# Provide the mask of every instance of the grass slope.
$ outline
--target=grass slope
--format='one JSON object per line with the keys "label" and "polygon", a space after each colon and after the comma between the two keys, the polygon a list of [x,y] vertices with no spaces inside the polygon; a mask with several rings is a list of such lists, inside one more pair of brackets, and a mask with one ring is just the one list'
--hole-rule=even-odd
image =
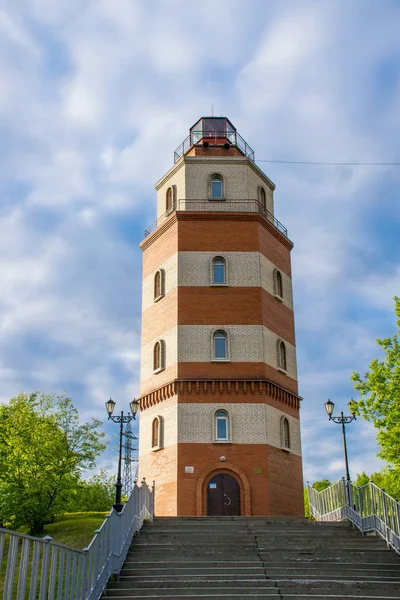
{"label": "grass slope", "polygon": [[[56,542],[78,549],[82,549],[88,546],[95,534],[95,531],[100,527],[104,520],[107,512],[84,512],[80,513],[67,513],[61,516],[55,518],[54,522],[45,526],[44,530],[40,537],[49,536]],[[26,533],[27,531],[20,527],[19,532]]]}

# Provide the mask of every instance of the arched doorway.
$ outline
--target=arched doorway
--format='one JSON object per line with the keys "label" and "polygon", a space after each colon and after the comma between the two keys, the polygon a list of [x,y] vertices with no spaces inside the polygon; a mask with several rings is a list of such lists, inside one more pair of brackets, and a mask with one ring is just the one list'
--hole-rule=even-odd
{"label": "arched doorway", "polygon": [[207,516],[240,516],[240,487],[238,481],[232,476],[226,473],[218,473],[211,478],[207,485]]}

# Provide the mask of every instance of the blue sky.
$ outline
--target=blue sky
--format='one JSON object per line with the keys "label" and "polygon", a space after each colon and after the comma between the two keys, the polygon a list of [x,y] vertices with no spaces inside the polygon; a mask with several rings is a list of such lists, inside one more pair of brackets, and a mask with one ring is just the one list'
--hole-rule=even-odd
{"label": "blue sky", "polygon": [[[141,273],[141,253],[138,247],[145,228],[155,219],[155,183],[173,163],[173,153],[197,118],[211,112],[228,116],[255,151],[258,164],[276,184],[275,212],[294,242],[293,266],[300,393],[302,397],[302,432],[305,479],[336,478],[344,475],[340,427],[327,422],[323,404],[329,396],[343,411],[353,393],[350,377],[353,370],[366,371],[369,361],[378,355],[375,338],[391,335],[395,326],[392,297],[400,292],[399,207],[400,168],[286,165],[260,161],[277,159],[352,162],[400,162],[400,3],[396,0],[281,0],[204,0],[200,2],[149,0],[16,0],[3,2],[0,14],[0,259],[0,349],[1,401],[5,401],[23,390],[68,391],[84,418],[105,416],[104,403],[111,394],[122,410],[139,389]],[[359,419],[348,427],[351,474],[380,469],[373,427]],[[114,469],[116,427],[105,425],[111,443],[100,462],[107,468]]]}

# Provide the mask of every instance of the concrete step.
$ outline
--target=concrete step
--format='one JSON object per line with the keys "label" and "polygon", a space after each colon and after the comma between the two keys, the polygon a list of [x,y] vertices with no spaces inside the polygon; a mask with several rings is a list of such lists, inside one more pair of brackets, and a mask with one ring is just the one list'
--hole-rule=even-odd
{"label": "concrete step", "polygon": [[[319,575],[328,575],[332,573],[332,565],[328,564],[311,563],[292,565],[285,563],[260,563],[256,565],[246,565],[242,563],[218,566],[205,564],[193,564],[155,566],[143,568],[136,567],[133,562],[124,565],[121,576],[134,576],[140,578],[157,576],[168,577],[200,575],[204,576],[213,575],[230,576],[238,574],[242,574],[250,576],[257,575],[273,577],[277,574],[286,575],[295,575],[300,573],[304,577]],[[335,575],[338,577],[350,575],[355,577],[366,578],[383,576],[400,579],[400,570],[394,566],[381,565],[377,566],[358,564],[354,566],[341,564],[335,566]]]}
{"label": "concrete step", "polygon": [[344,554],[342,551],[335,552],[328,550],[324,553],[307,552],[302,549],[298,549],[291,551],[287,549],[277,550],[273,552],[255,551],[253,550],[251,555],[241,557],[235,555],[228,561],[222,557],[219,560],[215,555],[207,556],[201,554],[194,559],[186,554],[181,556],[173,555],[173,562],[165,558],[165,553],[160,553],[158,557],[152,553],[145,556],[144,552],[139,553],[132,551],[128,553],[125,565],[132,562],[139,567],[151,567],[157,565],[174,565],[178,566],[184,563],[190,563],[216,565],[244,563],[249,564],[257,564],[262,561],[268,563],[328,563],[332,565],[338,563],[343,562],[347,564],[354,564],[361,563],[367,565],[383,564],[399,566],[399,559],[394,552],[384,548],[382,552],[364,552],[350,551]]}
{"label": "concrete step", "polygon": [[164,518],[145,525],[140,535],[135,537],[118,581],[109,583],[107,597],[115,600],[133,598],[189,598],[238,599],[242,598],[325,599],[367,598],[400,599],[400,558],[387,548],[380,538],[373,536],[363,536],[346,523],[314,523],[299,519],[218,518],[214,519],[206,518]]}
{"label": "concrete step", "polygon": [[107,597],[115,598],[116,597],[129,597],[133,598],[142,597],[186,597],[197,596],[204,597],[204,595],[210,596],[214,598],[218,598],[224,595],[232,596],[238,594],[244,597],[254,597],[259,595],[276,598],[280,598],[280,595],[276,587],[267,587],[255,586],[248,588],[237,586],[232,587],[224,585],[210,588],[194,587],[190,589],[185,588],[173,587],[168,588],[162,587],[154,587],[150,589],[139,588],[139,589],[124,588],[114,589],[109,589],[107,593]]}

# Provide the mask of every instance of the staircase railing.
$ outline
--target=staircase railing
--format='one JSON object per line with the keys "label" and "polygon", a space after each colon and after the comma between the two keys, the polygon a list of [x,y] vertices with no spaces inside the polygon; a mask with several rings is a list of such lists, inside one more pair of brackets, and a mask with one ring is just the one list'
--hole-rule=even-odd
{"label": "staircase railing", "polygon": [[[98,600],[103,592],[110,576],[119,573],[124,562],[134,534],[140,530],[145,519],[152,519],[154,515],[154,485],[151,491],[144,480],[140,486],[135,486],[121,513],[112,510],[107,516],[87,548],[79,550],[54,542],[48,536],[42,539],[0,528],[0,597],[5,600]],[[6,565],[2,568],[4,557]]]}
{"label": "staircase railing", "polygon": [[336,482],[324,490],[318,492],[308,483],[308,494],[311,516],[320,521],[336,521],[346,519],[353,523],[362,533],[373,532],[381,536],[396,552],[400,554],[400,502],[390,496],[382,489],[370,482],[363,486],[358,486],[343,479]]}

